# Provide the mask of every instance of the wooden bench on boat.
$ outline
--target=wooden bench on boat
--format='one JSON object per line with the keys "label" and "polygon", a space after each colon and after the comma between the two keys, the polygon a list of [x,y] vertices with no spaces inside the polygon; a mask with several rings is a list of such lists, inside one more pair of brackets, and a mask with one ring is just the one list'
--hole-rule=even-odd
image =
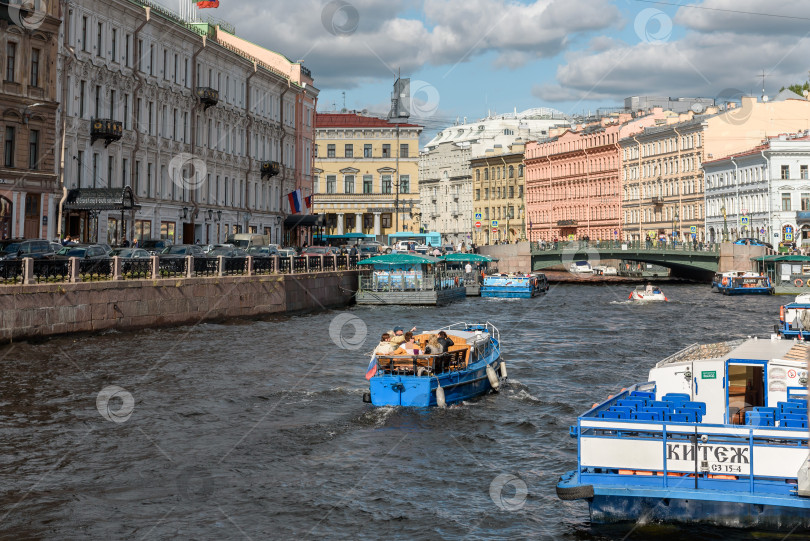
{"label": "wooden bench on boat", "polygon": [[422,372],[436,374],[465,369],[469,361],[469,355],[470,345],[453,345],[445,353],[434,355],[377,355],[377,362],[380,369],[391,373],[404,374],[419,374],[421,369],[427,369]]}

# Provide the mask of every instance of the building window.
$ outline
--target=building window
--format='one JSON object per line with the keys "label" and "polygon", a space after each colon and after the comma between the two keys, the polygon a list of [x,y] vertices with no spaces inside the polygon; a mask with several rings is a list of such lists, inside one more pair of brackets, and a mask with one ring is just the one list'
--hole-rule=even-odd
{"label": "building window", "polygon": [[808,179],[808,166],[806,165],[801,165],[800,168],[800,178],[803,179]]}
{"label": "building window", "polygon": [[789,165],[782,165],[781,168],[781,179],[789,179],[790,177],[789,169]]}
{"label": "building window", "polygon": [[409,175],[401,175],[400,178],[400,193],[410,193],[410,186]]}
{"label": "building window", "polygon": [[804,211],[810,211],[810,193],[801,193],[801,210]]}
{"label": "building window", "polygon": [[518,186],[518,198],[523,198],[524,194],[524,186],[520,185],[522,186]]}
{"label": "building window", "polygon": [[150,43],[149,62],[149,72],[150,76],[154,76],[154,45]]}
{"label": "building window", "polygon": [[485,188],[484,191],[484,198],[485,200],[489,200],[489,188]]}
{"label": "building window", "polygon": [[336,156],[335,152],[336,154],[335,144],[328,144],[327,147],[327,157],[329,158],[333,158]]}
{"label": "building window", "polygon": [[101,94],[102,90],[100,85],[96,85],[95,90],[95,99],[94,114],[94,118],[100,118]]}
{"label": "building window", "polygon": [[15,136],[15,127],[7,126],[5,131],[4,152],[4,166],[9,168],[14,167],[14,158]]}
{"label": "building window", "polygon": [[782,193],[782,211],[790,211],[791,209],[791,198],[789,193]]}
{"label": "building window", "polygon": [[508,178],[514,178],[514,166],[510,165],[508,169]]}
{"label": "building window", "polygon": [[[509,189],[509,199],[514,198],[514,186],[510,186]],[[510,173],[512,172],[511,170]]]}
{"label": "building window", "polygon": [[354,189],[355,179],[354,175],[344,175],[344,193],[349,194],[354,194]]}
{"label": "building window", "polygon": [[82,50],[86,52],[87,50],[87,43],[88,17],[83,15],[82,20]]}
{"label": "building window", "polygon": [[99,184],[98,182],[99,168],[99,154],[94,152],[92,162],[92,187],[97,188]]}
{"label": "building window", "polygon": [[97,33],[97,56],[100,57],[103,55],[103,24],[98,22]]}
{"label": "building window", "polygon": [[373,175],[363,175],[363,194],[369,194],[373,193]]}
{"label": "building window", "polygon": [[402,144],[400,144],[400,157],[405,158],[409,157],[409,145],[406,143]]}
{"label": "building window", "polygon": [[130,67],[130,50],[131,36],[132,35],[128,34],[125,37],[125,52],[124,57],[125,65],[126,67]]}
{"label": "building window", "polygon": [[484,170],[484,180],[489,180],[489,170],[490,169],[486,168]]}
{"label": "building window", "polygon": [[476,189],[475,192],[475,198],[476,200],[480,200],[481,191],[480,189]]}
{"label": "building window", "polygon": [[173,244],[175,239],[175,222],[163,221],[161,223],[160,239],[170,240]]}
{"label": "building window", "polygon": [[77,179],[78,187],[81,188],[83,187],[83,180],[84,174],[83,176],[84,160],[84,151],[78,151],[77,156]]}
{"label": "building window", "polygon": [[390,214],[382,214],[381,217],[381,226],[384,228],[388,228],[392,227],[392,215]]}
{"label": "building window", "polygon": [[336,175],[327,175],[326,180],[326,194],[334,194],[336,191]]}
{"label": "building window", "polygon": [[371,158],[373,157],[372,152],[372,145],[370,144],[364,144],[364,158]]}
{"label": "building window", "polygon": [[17,44],[13,42],[7,42],[7,54],[6,71],[6,75],[5,80],[8,82],[14,82],[15,78],[14,73],[16,56]]}
{"label": "building window", "polygon": [[29,169],[34,170],[38,169],[39,156],[38,158],[39,150],[39,130],[30,130],[29,135]]}
{"label": "building window", "polygon": [[353,158],[353,145],[351,144],[345,144],[344,157],[349,158]]}
{"label": "building window", "polygon": [[31,54],[31,62],[30,79],[29,84],[34,87],[39,87],[39,69],[40,49],[32,49]]}
{"label": "building window", "polygon": [[521,163],[518,167],[518,177],[523,177],[524,173],[524,165],[522,164]]}
{"label": "building window", "polygon": [[117,29],[112,28],[111,33],[111,61],[118,63],[117,54]]}
{"label": "building window", "polygon": [[382,157],[385,158],[389,158],[391,157],[391,153],[390,144],[383,144],[382,147]]}
{"label": "building window", "polygon": [[392,194],[392,175],[381,175],[382,189],[382,194]]}

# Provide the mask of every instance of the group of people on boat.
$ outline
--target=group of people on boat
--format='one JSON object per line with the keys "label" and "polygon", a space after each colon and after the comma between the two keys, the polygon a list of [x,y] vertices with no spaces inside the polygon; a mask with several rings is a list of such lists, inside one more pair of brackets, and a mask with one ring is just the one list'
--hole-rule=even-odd
{"label": "group of people on boat", "polygon": [[380,342],[374,351],[374,355],[436,355],[446,352],[454,343],[447,335],[445,331],[439,331],[438,333],[428,335],[427,344],[423,347],[415,341],[414,335],[415,327],[406,333],[403,327],[394,327],[394,329],[382,334]]}

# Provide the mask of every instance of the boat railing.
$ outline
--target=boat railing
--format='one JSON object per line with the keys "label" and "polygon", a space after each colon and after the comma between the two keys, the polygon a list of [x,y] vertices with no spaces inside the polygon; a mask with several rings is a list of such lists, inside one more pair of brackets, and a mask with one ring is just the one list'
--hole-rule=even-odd
{"label": "boat railing", "polygon": [[777,427],[699,423],[652,421],[633,419],[600,418],[599,414],[617,401],[628,397],[635,388],[631,388],[590,410],[578,419],[575,435],[578,439],[579,463],[577,473],[579,482],[587,482],[595,477],[611,476],[629,484],[673,488],[686,482],[695,484],[697,488],[707,488],[716,481],[735,482],[727,487],[735,490],[755,492],[759,483],[795,479],[799,468],[808,455],[808,431]]}
{"label": "boat railing", "polygon": [[438,354],[402,355],[376,355],[378,373],[406,375],[432,376],[464,369],[467,365],[467,349]]}
{"label": "boat railing", "polygon": [[385,272],[373,271],[374,272],[361,274],[359,284],[360,290],[382,292],[409,291],[429,291],[449,289],[455,287],[460,287],[463,278],[461,273],[452,271],[436,273]]}
{"label": "boat railing", "polygon": [[500,344],[500,334],[498,329],[495,325],[488,321],[484,323],[478,323],[458,322],[445,326],[440,329],[445,331],[460,330],[468,331],[473,330],[480,330],[486,332]]}

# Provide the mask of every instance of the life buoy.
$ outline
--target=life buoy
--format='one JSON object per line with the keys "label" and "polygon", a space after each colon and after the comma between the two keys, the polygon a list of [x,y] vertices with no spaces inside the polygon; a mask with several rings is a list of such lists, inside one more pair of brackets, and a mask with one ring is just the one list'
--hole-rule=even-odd
{"label": "life buoy", "polygon": [[460,285],[459,284],[459,278],[457,277],[455,277],[454,281],[456,286]]}
{"label": "life buoy", "polygon": [[784,323],[785,319],[785,307],[783,304],[781,307],[780,305],[779,319],[781,323]]}
{"label": "life buoy", "polygon": [[724,286],[728,286],[729,284],[729,279],[726,277],[725,276],[722,280],[722,285]]}
{"label": "life buoy", "polygon": [[[803,283],[802,279],[798,278],[795,280],[794,281],[794,285],[797,287],[802,287]],[[810,281],[807,282],[810,284]]]}

